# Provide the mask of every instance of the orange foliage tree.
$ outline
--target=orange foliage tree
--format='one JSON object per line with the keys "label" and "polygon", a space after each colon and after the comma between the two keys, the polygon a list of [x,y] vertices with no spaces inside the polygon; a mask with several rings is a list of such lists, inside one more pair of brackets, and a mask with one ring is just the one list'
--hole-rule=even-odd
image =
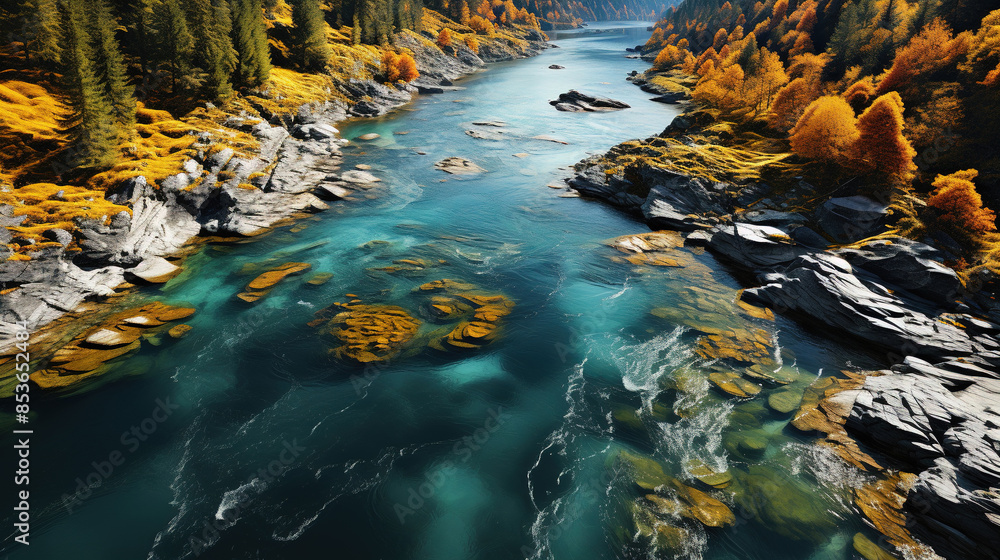
{"label": "orange foliage tree", "polygon": [[450,30],[447,28],[442,28],[438,35],[437,40],[437,45],[442,48],[450,46],[452,43],[452,38]]}
{"label": "orange foliage tree", "polygon": [[897,51],[891,68],[881,77],[876,90],[877,95],[881,95],[890,91],[900,91],[905,95],[909,88],[918,88],[922,85],[917,82],[916,77],[930,75],[936,71],[954,65],[957,58],[964,55],[968,50],[967,35],[954,36],[943,20],[937,19],[926,26],[903,47]]}
{"label": "orange foliage tree", "polygon": [[792,151],[803,157],[829,162],[840,163],[847,161],[853,147],[860,136],[854,112],[846,101],[840,96],[823,96],[812,102],[807,108],[790,133]]}
{"label": "orange foliage tree", "polygon": [[495,30],[493,24],[489,21],[478,15],[470,17],[469,23],[469,27],[473,29],[476,33],[483,34],[492,34]]}
{"label": "orange foliage tree", "polygon": [[876,92],[873,80],[871,76],[867,76],[857,81],[849,87],[843,94],[843,96],[855,111],[860,111],[867,106],[870,100],[876,96]]}
{"label": "orange foliage tree", "polygon": [[716,33],[713,39],[712,47],[717,51],[723,47],[726,43],[728,39],[729,35],[724,28],[720,28]]}
{"label": "orange foliage tree", "polygon": [[467,35],[464,39],[466,46],[474,53],[478,54],[479,50],[479,45],[478,41],[475,37],[471,35]]}
{"label": "orange foliage tree", "polygon": [[861,115],[858,119],[859,138],[854,147],[854,157],[862,169],[906,179],[916,168],[912,158],[917,154],[903,134],[905,125],[903,117],[904,103],[897,92],[890,92],[877,98]]}
{"label": "orange foliage tree", "polygon": [[403,82],[409,82],[419,77],[419,74],[416,63],[412,56],[408,53],[403,53],[397,54],[387,50],[383,55],[382,60],[382,69],[387,81],[391,83],[402,81]]}
{"label": "orange foliage tree", "polygon": [[995,10],[986,16],[982,21],[982,26],[972,37],[967,59],[959,68],[968,73],[981,84],[991,87],[995,87],[1000,84],[1000,10]]}
{"label": "orange foliage tree", "polygon": [[976,190],[973,180],[978,176],[978,171],[971,169],[947,175],[939,175],[932,184],[934,190],[927,202],[928,208],[933,210],[934,214],[933,218],[940,227],[968,241],[981,242],[984,234],[996,231],[996,214],[991,210],[983,206],[982,198]]}

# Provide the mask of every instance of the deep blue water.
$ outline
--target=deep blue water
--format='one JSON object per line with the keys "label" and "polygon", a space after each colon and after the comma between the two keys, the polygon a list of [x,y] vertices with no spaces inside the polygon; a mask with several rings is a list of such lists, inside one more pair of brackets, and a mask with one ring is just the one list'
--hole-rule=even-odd
{"label": "deep blue water", "polygon": [[[732,329],[759,328],[776,337],[775,356],[798,375],[797,387],[866,359],[789,321],[758,322],[733,312],[737,283],[710,255],[678,248],[684,268],[654,267],[615,262],[605,239],[648,230],[642,223],[598,202],[566,197],[545,185],[570,175],[565,167],[627,139],[661,132],[677,111],[623,81],[626,73],[647,63],[623,58],[624,48],[646,41],[645,24],[614,32],[562,34],[554,48],[535,58],[496,65],[459,83],[468,89],[421,98],[389,116],[341,125],[345,139],[378,132],[378,141],[355,141],[345,149],[345,167],[367,163],[384,182],[322,214],[248,244],[208,247],[185,262],[186,275],[134,297],[195,305],[191,335],[176,343],[145,349],[87,388],[36,403],[32,489],[35,507],[31,549],[7,547],[10,559],[295,559],[336,557],[366,559],[648,558],[851,558],[850,537],[863,528],[845,496],[862,479],[763,407],[767,392],[751,400],[728,399],[711,389],[693,354],[698,335],[650,313],[653,308],[717,310]],[[328,345],[306,324],[317,310],[355,293],[364,303],[388,303],[419,312],[413,287],[440,278],[461,279],[488,293],[503,293],[517,304],[497,342],[470,353],[426,351],[368,370],[329,358]],[[762,466],[773,486],[753,499],[768,501],[780,495],[815,514],[804,523],[819,535],[802,541],[790,538],[727,489],[712,491],[738,513],[736,527],[710,530],[688,519],[673,520],[687,532],[681,547],[659,552],[639,538],[628,512],[637,495],[630,484],[614,481],[609,463],[621,448],[657,458],[670,474],[695,485],[688,470],[693,459],[733,472]],[[301,261],[334,278],[319,288],[291,278],[253,308],[233,298],[254,275],[240,271],[247,263]],[[624,100],[633,109],[603,114],[557,113],[546,101],[571,88]],[[146,441],[122,440],[122,434],[151,416],[159,401],[179,404]],[[406,257],[445,262],[420,277],[395,276],[376,270]],[[488,172],[458,179],[432,167],[447,156],[466,156]],[[107,474],[93,494],[68,508],[62,496],[102,468]],[[750,431],[768,443],[765,451],[751,459],[726,447]],[[483,120],[504,120],[502,141],[474,139],[464,132]],[[103,463],[117,450],[125,461],[108,473]],[[532,139],[545,134],[569,144]]]}

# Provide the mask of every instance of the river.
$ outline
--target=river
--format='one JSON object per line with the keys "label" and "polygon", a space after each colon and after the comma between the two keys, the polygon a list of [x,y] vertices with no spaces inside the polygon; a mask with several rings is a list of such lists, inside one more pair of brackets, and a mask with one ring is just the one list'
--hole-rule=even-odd
{"label": "river", "polygon": [[[731,399],[712,389],[696,363],[699,334],[686,326],[694,319],[766,333],[768,364],[785,373],[799,392],[820,376],[871,364],[868,358],[784,319],[760,320],[735,312],[736,280],[710,255],[694,249],[675,249],[682,267],[628,263],[605,240],[647,230],[644,224],[601,203],[564,196],[546,185],[569,176],[567,166],[625,140],[657,134],[678,112],[623,80],[648,63],[623,58],[624,48],[646,41],[645,24],[610,24],[554,37],[559,47],[534,58],[495,65],[458,83],[464,90],[423,97],[386,117],[341,124],[346,167],[365,163],[382,181],[379,188],[248,244],[208,246],[185,262],[186,273],[161,288],[144,289],[130,298],[190,304],[198,309],[186,339],[145,349],[87,388],[37,401],[32,463],[33,528],[30,548],[6,547],[11,559],[351,558],[358,559],[663,558],[750,559],[851,558],[851,536],[866,529],[850,504],[850,490],[865,479],[788,426],[788,417],[768,411],[765,392],[753,399]],[[355,297],[367,304],[396,304],[418,316],[422,296],[412,289],[442,277],[474,285],[477,291],[504,295],[516,304],[496,342],[470,352],[426,350],[368,370],[328,357],[329,344],[305,324],[323,307]],[[616,457],[622,449],[657,459],[668,474],[693,485],[697,464],[738,474],[732,486],[706,490],[731,506],[737,519],[732,527],[712,528],[673,514],[684,537],[669,552],[653,550],[633,520],[636,489],[617,478]],[[290,278],[254,307],[236,300],[254,263],[300,261],[334,277],[319,287]],[[633,108],[604,114],[560,113],[547,103],[569,88],[620,99]],[[487,172],[464,177],[446,175],[433,164],[448,156],[467,157]],[[424,270],[384,270],[400,259],[422,259]],[[499,139],[478,139],[465,134],[470,128],[499,134]],[[88,477],[101,486],[70,498]],[[376,141],[352,141],[367,132],[381,135]],[[146,421],[142,439],[126,434]],[[472,125],[496,119],[506,127]],[[541,134],[567,143],[532,139]]]}

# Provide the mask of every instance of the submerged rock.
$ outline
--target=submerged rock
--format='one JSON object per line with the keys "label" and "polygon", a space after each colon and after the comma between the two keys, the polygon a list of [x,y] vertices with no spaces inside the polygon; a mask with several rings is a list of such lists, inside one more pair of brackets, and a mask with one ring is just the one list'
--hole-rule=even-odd
{"label": "submerged rock", "polygon": [[[169,323],[189,317],[196,312],[193,308],[175,307],[156,302],[116,313],[104,319],[97,325],[85,331],[54,350],[45,367],[31,374],[30,379],[43,389],[67,387],[108,371],[111,366],[110,362],[138,351],[143,340],[157,335]],[[43,354],[36,350],[34,354]]]}
{"label": "submerged rock", "polygon": [[321,331],[341,343],[331,350],[331,354],[341,359],[347,359],[362,363],[386,361],[398,355],[415,337],[421,322],[399,307],[387,305],[335,304],[341,311],[330,320]]}
{"label": "submerged rock", "polygon": [[450,157],[436,163],[434,167],[449,174],[464,175],[483,173],[486,170],[467,159],[459,157]]}
{"label": "submerged rock", "polygon": [[630,105],[616,100],[588,95],[575,90],[570,90],[569,92],[561,94],[558,99],[548,102],[558,110],[568,112],[602,112],[620,110],[630,108]]}
{"label": "submerged rock", "polygon": [[255,303],[267,295],[273,288],[277,284],[289,276],[300,274],[311,268],[311,264],[298,262],[288,262],[265,272],[258,276],[248,284],[245,290],[237,295],[238,298],[248,303]]}

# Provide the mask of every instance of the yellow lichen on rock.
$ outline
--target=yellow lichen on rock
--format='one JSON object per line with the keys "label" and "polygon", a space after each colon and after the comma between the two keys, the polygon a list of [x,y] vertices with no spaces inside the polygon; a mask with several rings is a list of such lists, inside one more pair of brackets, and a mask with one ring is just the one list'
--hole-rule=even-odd
{"label": "yellow lichen on rock", "polygon": [[116,313],[102,320],[99,324],[84,331],[58,347],[48,347],[55,351],[41,361],[46,367],[37,370],[30,377],[39,387],[46,388],[66,387],[88,378],[100,375],[107,371],[112,360],[133,354],[140,349],[143,339],[162,330],[169,323],[189,317],[196,311],[192,308],[177,307],[155,302]]}
{"label": "yellow lichen on rock", "polygon": [[265,272],[259,275],[247,285],[245,291],[237,294],[238,298],[249,303],[255,303],[264,297],[280,282],[289,276],[300,274],[311,268],[311,264],[298,262],[288,262]]}
{"label": "yellow lichen on rock", "polygon": [[342,311],[334,316],[327,325],[325,332],[341,343],[330,352],[340,359],[348,359],[363,363],[389,360],[399,354],[415,337],[421,324],[420,320],[413,317],[401,307],[389,305],[339,304]]}

